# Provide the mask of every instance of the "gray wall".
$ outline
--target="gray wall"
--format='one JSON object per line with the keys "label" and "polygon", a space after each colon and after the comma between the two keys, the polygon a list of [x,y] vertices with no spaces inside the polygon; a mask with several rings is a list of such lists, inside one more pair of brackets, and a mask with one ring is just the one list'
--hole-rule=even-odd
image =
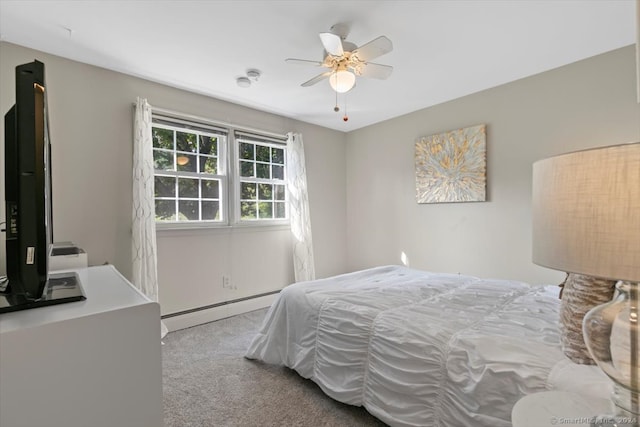
{"label": "gray wall", "polygon": [[[74,241],[87,251],[90,265],[112,263],[127,277],[131,277],[130,244],[131,232],[133,103],[137,96],[148,98],[150,105],[277,133],[302,132],[305,144],[317,276],[323,277],[344,272],[346,268],[346,177],[345,150],[346,134],[154,83],[122,74],[64,59],[0,41],[0,111],[4,114],[15,101],[14,86],[14,66],[37,59],[45,63],[49,106],[53,164],[55,241]],[[164,314],[280,288],[293,281],[290,243],[287,230],[246,229],[238,231],[158,231],[160,303]],[[238,289],[232,292],[222,289],[222,275],[231,275],[232,282]],[[5,272],[4,233],[0,242],[0,271]],[[0,173],[4,180],[4,149],[0,153]],[[253,267],[249,269],[236,261],[240,255]],[[0,190],[4,218],[4,184]],[[4,136],[4,120],[0,132]]]}
{"label": "gray wall", "polygon": [[[557,154],[590,147],[640,141],[640,106],[636,101],[634,49],[630,46],[566,66],[403,116],[349,133],[347,141],[347,198],[348,266],[350,270],[384,264],[399,264],[404,251],[410,266],[426,270],[522,280],[534,283],[557,283],[565,275],[531,264],[531,174],[534,161]],[[488,201],[475,203],[417,204],[415,200],[414,143],[417,138],[482,123],[487,124],[487,169]]]}

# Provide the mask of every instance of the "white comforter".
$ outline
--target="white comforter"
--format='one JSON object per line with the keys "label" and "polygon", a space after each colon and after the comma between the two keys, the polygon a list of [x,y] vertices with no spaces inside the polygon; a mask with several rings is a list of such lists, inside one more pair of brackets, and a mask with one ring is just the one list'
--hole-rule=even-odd
{"label": "white comforter", "polygon": [[556,287],[534,287],[520,282],[482,279],[467,276],[429,273],[397,266],[387,266],[289,286],[283,290],[271,307],[260,330],[247,350],[246,357],[287,366],[317,383],[328,396],[345,403],[363,406],[373,415],[392,426],[484,426],[491,427],[510,426],[511,407],[523,395],[546,389],[545,382],[552,367],[564,357],[560,347],[557,322],[559,303]]}

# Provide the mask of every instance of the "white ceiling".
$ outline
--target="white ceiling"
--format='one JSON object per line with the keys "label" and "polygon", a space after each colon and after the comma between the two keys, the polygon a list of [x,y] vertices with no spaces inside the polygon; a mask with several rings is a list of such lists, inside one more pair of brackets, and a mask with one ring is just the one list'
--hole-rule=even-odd
{"label": "white ceiling", "polygon": [[[313,1],[299,0],[271,1],[247,0],[225,1],[87,1],[26,1],[0,0],[0,39],[53,54],[338,130],[348,131],[635,43],[635,0],[513,0]],[[326,81],[305,89],[299,85],[324,69],[284,63],[286,58],[322,60],[323,52],[318,33],[328,31],[335,23],[347,23],[351,29],[347,40],[359,46],[380,35],[385,35],[392,40],[395,50],[373,61],[395,67],[389,80],[358,79],[356,86],[347,96],[348,122],[343,122],[344,96],[338,99],[342,112],[334,113],[335,95]],[[263,76],[249,88],[238,88],[235,80],[251,68],[259,69]]]}

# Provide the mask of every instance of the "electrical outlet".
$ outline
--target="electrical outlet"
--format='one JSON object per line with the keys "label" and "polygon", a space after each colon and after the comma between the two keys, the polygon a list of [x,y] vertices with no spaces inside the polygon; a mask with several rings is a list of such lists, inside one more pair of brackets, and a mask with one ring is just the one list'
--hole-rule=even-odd
{"label": "electrical outlet", "polygon": [[223,275],[222,278],[222,287],[225,288],[232,288],[231,283],[230,277],[226,275]]}

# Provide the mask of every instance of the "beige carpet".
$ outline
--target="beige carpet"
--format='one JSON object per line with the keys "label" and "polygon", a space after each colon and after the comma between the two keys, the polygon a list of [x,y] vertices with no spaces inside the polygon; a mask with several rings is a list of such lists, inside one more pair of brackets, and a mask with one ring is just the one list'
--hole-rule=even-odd
{"label": "beige carpet", "polygon": [[286,426],[385,426],[364,409],[343,404],[326,396],[314,382],[302,378],[295,372],[283,367],[268,365],[245,359],[243,355],[266,313],[266,309],[171,333],[163,339],[163,382],[165,427]]}

